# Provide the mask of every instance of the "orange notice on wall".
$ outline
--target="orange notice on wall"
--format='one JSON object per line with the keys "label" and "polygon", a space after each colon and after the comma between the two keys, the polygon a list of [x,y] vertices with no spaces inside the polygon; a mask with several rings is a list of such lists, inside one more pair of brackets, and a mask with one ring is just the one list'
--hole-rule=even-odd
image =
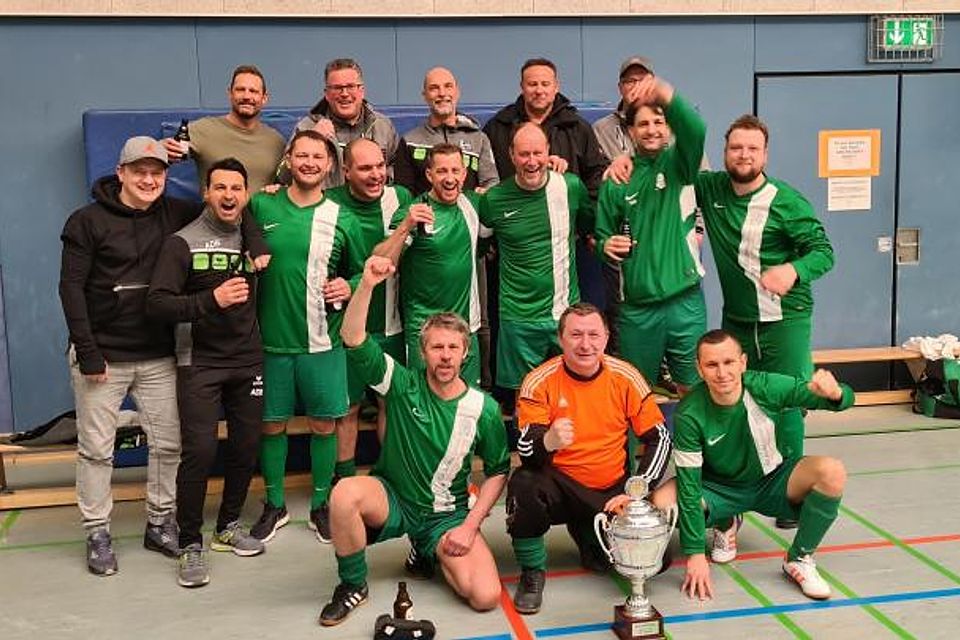
{"label": "orange notice on wall", "polygon": [[880,172],[880,155],[881,133],[878,128],[868,130],[823,130],[819,132],[819,178],[841,177],[855,177],[878,176]]}

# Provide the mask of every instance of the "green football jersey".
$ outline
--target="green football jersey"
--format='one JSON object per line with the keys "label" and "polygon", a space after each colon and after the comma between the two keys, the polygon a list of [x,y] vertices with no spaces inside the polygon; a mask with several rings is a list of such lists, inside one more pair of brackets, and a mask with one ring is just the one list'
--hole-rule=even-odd
{"label": "green football jersey", "polygon": [[347,350],[348,366],[376,391],[385,397],[387,422],[381,453],[372,473],[388,481],[402,501],[423,513],[442,513],[467,508],[467,486],[474,454],[481,457],[486,477],[505,474],[511,469],[505,429],[497,402],[485,393],[469,386],[463,394],[451,400],[442,400],[430,390],[424,371],[408,369],[383,352],[375,340],[368,336],[360,346]]}
{"label": "green football jersey", "polygon": [[[414,201],[430,204],[435,217],[432,233],[421,235],[415,229],[410,235],[400,263],[400,295],[405,331],[418,332],[428,317],[441,312],[452,311],[468,322],[472,333],[480,328],[480,307],[476,269],[476,258],[479,239],[491,236],[490,230],[480,224],[478,214],[479,196],[471,191],[460,195],[454,204],[442,204],[424,193]],[[403,207],[394,216],[390,228],[396,228],[408,215],[409,207]]]}
{"label": "green football jersey", "polygon": [[482,196],[480,206],[480,222],[493,231],[498,243],[500,260],[499,314],[501,319],[515,321],[557,321],[566,308],[580,299],[575,246],[576,232],[593,233],[594,208],[585,186],[574,173],[561,174],[551,171],[545,185],[534,191],[523,190],[513,178],[499,183]]}
{"label": "green football jersey", "polygon": [[[726,317],[743,322],[769,322],[812,315],[813,304],[811,282],[828,272],[834,264],[833,250],[823,227],[810,203],[797,191],[782,181],[769,178],[754,192],[739,197],[734,191],[727,172],[703,172],[696,179],[697,198],[701,207],[724,298],[723,312]],[[790,262],[796,270],[798,278],[792,289],[783,297],[764,290],[760,284],[760,276],[768,267]]]}
{"label": "green football jersey", "polygon": [[292,202],[285,187],[274,194],[258,193],[251,199],[249,209],[260,226],[272,256],[269,266],[260,276],[258,296],[258,312],[264,351],[279,354],[297,354],[327,351],[340,344],[339,330],[342,320],[342,311],[327,314],[321,290],[327,280],[335,277],[356,278],[363,270],[363,255],[360,250],[362,240],[358,221],[333,200],[325,197],[317,204],[301,207]]}
{"label": "green football jersey", "polygon": [[637,243],[621,264],[623,300],[626,304],[641,305],[662,302],[698,284],[704,273],[699,256],[699,245],[695,228],[697,206],[694,183],[702,159],[706,127],[699,115],[680,95],[675,94],[663,113],[677,141],[653,157],[641,154],[633,156],[633,170],[629,183],[620,185],[608,179],[602,184],[599,195],[596,227],[597,253],[604,260],[603,245],[613,235],[620,235],[624,219],[629,223],[631,237]]}
{"label": "green football jersey", "polygon": [[679,527],[682,552],[686,555],[704,553],[705,531],[702,503],[702,481],[730,486],[754,485],[784,462],[776,443],[776,422],[782,410],[795,408],[840,411],[853,405],[854,393],[848,385],[842,385],[843,397],[836,402],[815,395],[807,387],[808,381],[786,375],[747,370],[743,375],[743,392],[739,402],[731,406],[722,406],[714,403],[705,384],[698,382],[680,402],[674,414],[674,460],[677,472],[677,492],[680,511]]}
{"label": "green football jersey", "polygon": [[[373,249],[389,235],[390,223],[397,210],[410,204],[412,196],[403,186],[387,186],[379,199],[368,202],[357,199],[351,193],[348,184],[327,190],[328,197],[356,216],[359,222],[362,238],[361,252],[364,262],[372,253]],[[395,275],[380,285],[374,290],[366,327],[367,331],[389,336],[401,333],[402,327],[398,305],[398,279]],[[360,282],[358,277],[354,284]]]}

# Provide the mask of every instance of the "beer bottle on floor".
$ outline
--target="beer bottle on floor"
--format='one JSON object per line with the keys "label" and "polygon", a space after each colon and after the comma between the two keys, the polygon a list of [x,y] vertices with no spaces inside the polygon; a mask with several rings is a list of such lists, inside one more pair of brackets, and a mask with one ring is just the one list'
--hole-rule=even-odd
{"label": "beer bottle on floor", "polygon": [[394,618],[401,620],[410,619],[413,604],[407,589],[406,581],[399,581],[397,595],[393,605]]}

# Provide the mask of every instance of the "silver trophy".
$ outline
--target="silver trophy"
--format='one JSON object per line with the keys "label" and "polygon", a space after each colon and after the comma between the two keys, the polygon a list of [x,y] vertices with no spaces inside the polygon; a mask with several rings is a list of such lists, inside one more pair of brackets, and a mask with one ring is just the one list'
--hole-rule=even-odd
{"label": "silver trophy", "polygon": [[644,592],[644,581],[659,572],[664,554],[677,521],[677,510],[673,509],[668,516],[645,499],[648,493],[648,483],[637,475],[626,480],[625,492],[631,499],[620,514],[611,518],[602,512],[595,516],[594,527],[601,546],[618,572],[631,582],[631,593],[624,604],[615,606],[614,631],[622,640],[648,640],[664,638],[662,615],[650,603]]}

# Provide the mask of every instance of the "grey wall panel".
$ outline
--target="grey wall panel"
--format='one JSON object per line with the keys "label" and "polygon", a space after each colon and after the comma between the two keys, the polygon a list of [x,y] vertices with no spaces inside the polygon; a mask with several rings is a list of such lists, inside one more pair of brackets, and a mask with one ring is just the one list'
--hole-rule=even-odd
{"label": "grey wall panel", "polygon": [[201,107],[224,107],[228,104],[225,91],[232,69],[239,64],[250,63],[257,65],[266,76],[273,106],[302,106],[315,104],[321,96],[323,68],[328,61],[337,57],[353,57],[359,62],[364,72],[366,95],[372,103],[397,104],[396,33],[394,22],[373,20],[363,21],[299,20],[295,21],[200,21],[197,28],[200,77],[203,97]]}
{"label": "grey wall panel", "polygon": [[64,21],[0,20],[0,70],[4,98],[0,102],[0,138],[4,151],[0,169],[0,257],[3,261],[7,331],[15,422],[19,428],[35,424],[72,405],[63,356],[66,332],[57,295],[60,250],[59,233],[69,212],[87,200],[82,159],[81,113],[92,107],[172,106],[196,101],[197,85],[193,28],[183,23],[142,21],[128,22],[73,23]]}
{"label": "grey wall panel", "polygon": [[904,77],[902,88],[902,121],[900,165],[901,189],[899,195],[899,227],[918,227],[921,233],[920,264],[898,266],[898,293],[896,341],[900,342],[912,336],[947,333],[960,334],[960,311],[958,305],[960,289],[957,285],[957,257],[960,244],[960,204],[957,197],[957,187],[960,183],[960,129],[957,125],[957,111],[960,107],[960,74],[930,74]]}
{"label": "grey wall panel", "polygon": [[421,103],[422,77],[427,68],[440,64],[447,66],[457,75],[463,87],[462,101],[468,102],[505,103],[514,101],[519,93],[519,68],[527,58],[547,57],[557,65],[563,93],[576,102],[583,99],[581,29],[579,20],[553,19],[538,21],[522,19],[505,21],[484,20],[464,21],[414,21],[400,23],[397,40],[397,65],[400,82],[398,100],[402,104]]}

